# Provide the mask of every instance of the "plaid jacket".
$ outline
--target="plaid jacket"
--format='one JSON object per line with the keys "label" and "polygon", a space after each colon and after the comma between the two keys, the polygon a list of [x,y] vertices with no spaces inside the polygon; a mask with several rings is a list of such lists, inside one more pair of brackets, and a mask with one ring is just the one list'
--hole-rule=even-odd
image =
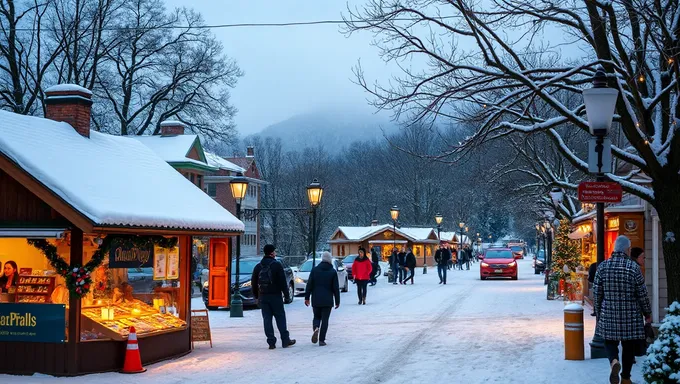
{"label": "plaid jacket", "polygon": [[597,317],[596,333],[606,340],[636,340],[645,339],[643,315],[651,314],[651,307],[645,283],[639,265],[627,257],[624,253],[614,252],[611,258],[598,265],[593,288],[595,299],[595,310]]}

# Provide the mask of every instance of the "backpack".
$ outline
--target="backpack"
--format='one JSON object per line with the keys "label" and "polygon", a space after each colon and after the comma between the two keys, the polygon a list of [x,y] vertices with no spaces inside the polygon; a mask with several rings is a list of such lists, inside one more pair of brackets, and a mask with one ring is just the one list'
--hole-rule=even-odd
{"label": "backpack", "polygon": [[261,293],[266,293],[270,291],[270,287],[272,287],[273,283],[273,278],[272,274],[271,269],[273,262],[266,265],[260,263],[261,267],[258,276],[258,291]]}

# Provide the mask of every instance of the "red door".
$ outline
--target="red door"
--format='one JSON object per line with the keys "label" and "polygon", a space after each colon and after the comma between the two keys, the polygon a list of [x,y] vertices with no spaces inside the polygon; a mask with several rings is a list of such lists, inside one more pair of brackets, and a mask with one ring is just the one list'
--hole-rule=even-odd
{"label": "red door", "polygon": [[231,265],[229,245],[230,243],[229,238],[210,238],[209,283],[209,290],[208,305],[212,307],[229,307],[231,279],[230,269]]}

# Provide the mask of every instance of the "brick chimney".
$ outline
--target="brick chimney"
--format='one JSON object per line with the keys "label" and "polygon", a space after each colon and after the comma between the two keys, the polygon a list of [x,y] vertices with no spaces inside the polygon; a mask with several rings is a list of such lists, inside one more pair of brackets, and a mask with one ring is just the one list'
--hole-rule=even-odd
{"label": "brick chimney", "polygon": [[161,122],[160,127],[161,125],[161,136],[182,135],[186,132],[185,131],[186,125],[179,121],[170,120]]}
{"label": "brick chimney", "polygon": [[378,226],[378,220],[374,220],[376,219],[372,220],[371,225],[372,226]]}
{"label": "brick chimney", "polygon": [[248,146],[247,149],[246,157],[250,158],[254,157],[254,147],[252,146]]}
{"label": "brick chimney", "polygon": [[46,106],[46,112],[45,117],[52,120],[69,123],[80,135],[90,138],[90,119],[92,100],[91,101],[92,92],[89,90],[80,86],[72,84],[59,84],[51,87],[45,90],[46,98],[45,102]]}

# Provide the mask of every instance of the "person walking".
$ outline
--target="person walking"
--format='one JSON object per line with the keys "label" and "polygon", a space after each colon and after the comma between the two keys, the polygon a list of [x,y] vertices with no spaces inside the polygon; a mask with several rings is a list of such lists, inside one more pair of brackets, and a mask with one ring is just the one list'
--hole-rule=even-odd
{"label": "person walking", "polygon": [[439,284],[446,284],[447,276],[448,265],[451,258],[451,254],[449,250],[445,247],[443,243],[441,243],[439,249],[435,253],[435,260],[437,264],[438,274],[440,280]]}
{"label": "person walking", "polygon": [[320,346],[326,346],[326,337],[329,323],[329,319],[333,306],[337,309],[340,305],[340,293],[337,273],[333,266],[333,260],[330,252],[326,251],[322,255],[320,264],[313,268],[309,276],[305,291],[305,305],[310,306],[310,295],[313,312],[313,328],[312,343],[316,344],[318,340]]}
{"label": "person walking", "polygon": [[444,246],[449,252],[451,254],[451,258],[448,261],[446,265],[447,265],[447,270],[451,270],[455,263],[457,263],[457,251],[456,247],[453,247],[449,245]]}
{"label": "person walking", "polygon": [[469,246],[466,246],[464,252],[465,250],[465,259],[464,259],[466,266],[466,270],[470,270],[470,262],[472,258],[472,252]]}
{"label": "person walking", "polygon": [[[646,286],[639,265],[629,258],[631,247],[631,241],[625,236],[620,236],[615,239],[614,248],[611,258],[600,263],[595,274],[594,287],[595,309],[597,320],[595,333],[605,339],[605,348],[610,364],[610,375],[609,379],[611,384],[631,384],[630,375],[636,351],[641,343],[645,338],[645,323],[651,323],[651,307]],[[619,343],[622,347],[621,359],[619,361]]]}
{"label": "person walking", "polygon": [[370,283],[371,281],[371,286],[374,286],[377,282],[378,273],[379,269],[379,257],[377,252],[375,248],[371,248],[371,259],[372,265],[371,278]]}
{"label": "person walking", "polygon": [[251,278],[251,282],[253,294],[261,309],[263,319],[265,334],[269,345],[269,349],[275,349],[277,340],[275,336],[272,319],[275,318],[282,342],[282,347],[286,348],[295,344],[296,340],[290,338],[287,328],[283,297],[284,295],[286,301],[290,301],[290,296],[283,266],[276,259],[276,250],[275,246],[271,244],[266,244],[263,249],[264,257],[254,268]]}
{"label": "person walking", "polygon": [[394,249],[391,254],[389,260],[390,267],[392,272],[392,281],[394,285],[397,285],[398,277],[398,255],[396,249]]}
{"label": "person walking", "polygon": [[408,252],[406,256],[405,265],[405,271],[408,276],[403,280],[405,285],[409,279],[413,285],[414,283],[414,278],[416,265],[417,263],[416,258],[411,248],[408,248]]}
{"label": "person walking", "polygon": [[404,284],[403,280],[405,279],[406,275],[406,269],[405,271],[406,263],[406,253],[404,248],[402,248],[400,252],[398,254],[398,268],[399,282],[400,284]]}
{"label": "person walking", "polygon": [[366,256],[366,251],[362,246],[359,250],[359,256],[354,261],[352,267],[352,273],[357,286],[357,293],[359,301],[358,305],[365,305],[366,303],[367,288],[372,270],[372,263]]}

